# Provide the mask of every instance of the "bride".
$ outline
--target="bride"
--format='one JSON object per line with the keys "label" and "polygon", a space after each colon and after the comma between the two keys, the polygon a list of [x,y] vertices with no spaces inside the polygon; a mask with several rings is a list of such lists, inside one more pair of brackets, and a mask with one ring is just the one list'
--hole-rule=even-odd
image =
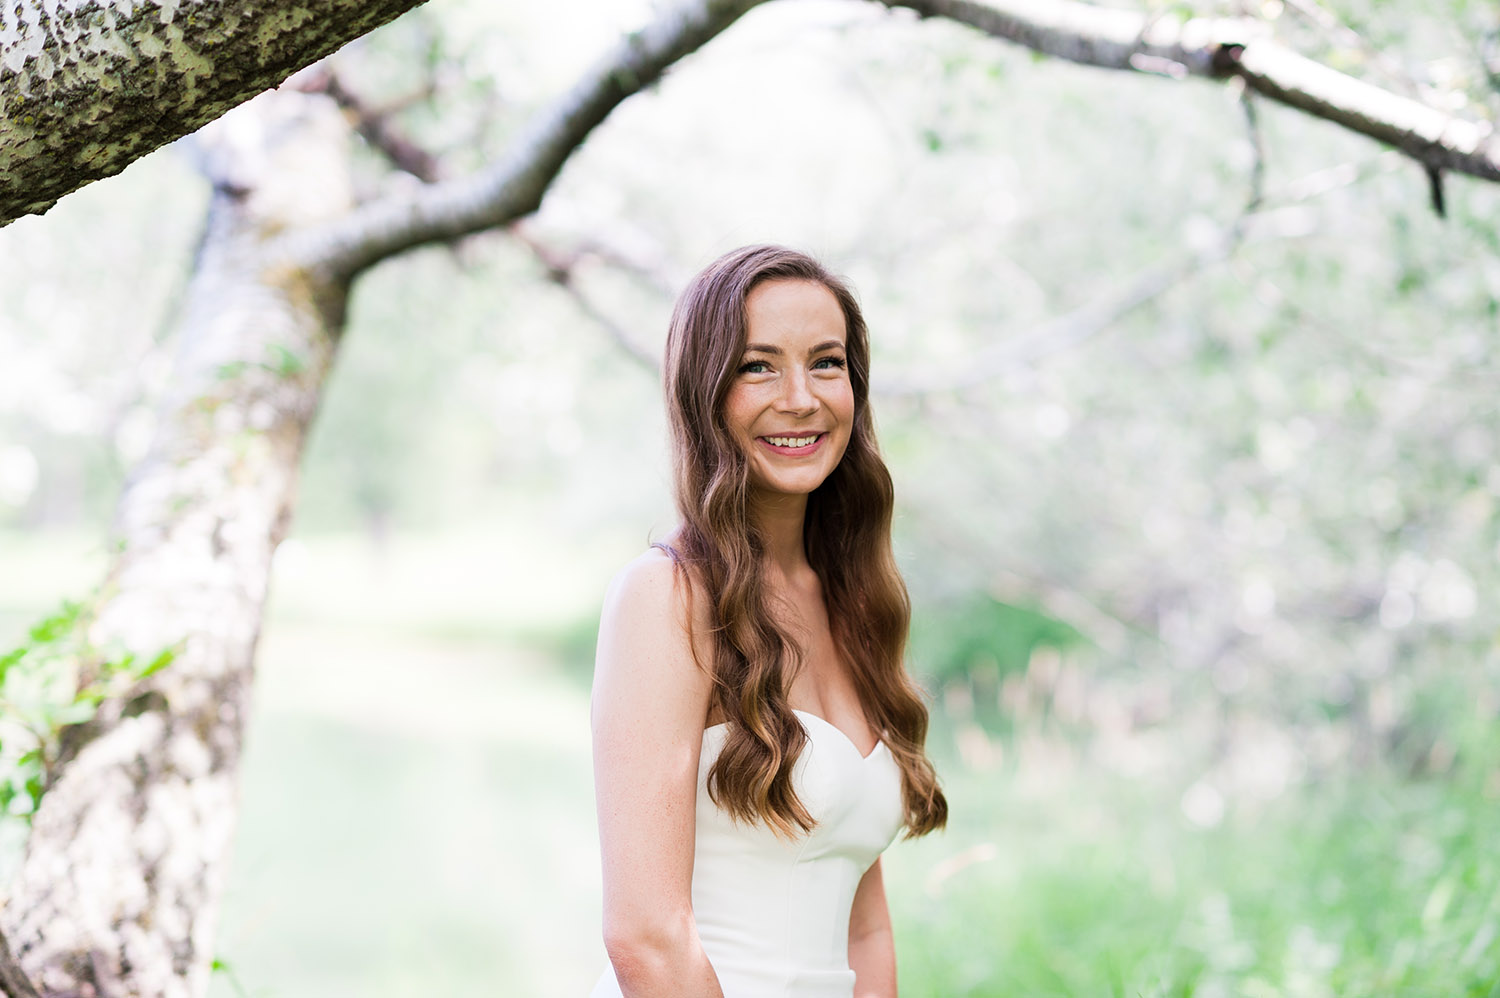
{"label": "bride", "polygon": [[668,336],[665,379],[680,526],[618,573],[607,595],[600,627],[592,701],[593,750],[604,889],[604,939],[610,963],[593,991],[594,998],[895,998],[895,951],[878,856],[903,828],[910,837],[943,827],[948,808],[924,749],[928,712],[902,662],[910,606],[890,548],[893,483],[878,453],[868,401],[869,351],[865,323],[850,289],[809,256],[777,246],[753,246],[727,253],[694,278],[677,302]]}

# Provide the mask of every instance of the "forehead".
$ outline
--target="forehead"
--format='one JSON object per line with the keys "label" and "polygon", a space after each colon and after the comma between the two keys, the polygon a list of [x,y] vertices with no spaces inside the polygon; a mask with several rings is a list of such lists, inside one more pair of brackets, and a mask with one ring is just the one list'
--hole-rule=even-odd
{"label": "forehead", "polygon": [[789,347],[805,346],[830,340],[846,343],[846,327],[844,313],[833,293],[820,282],[797,279],[777,279],[760,283],[746,296],[747,342]]}

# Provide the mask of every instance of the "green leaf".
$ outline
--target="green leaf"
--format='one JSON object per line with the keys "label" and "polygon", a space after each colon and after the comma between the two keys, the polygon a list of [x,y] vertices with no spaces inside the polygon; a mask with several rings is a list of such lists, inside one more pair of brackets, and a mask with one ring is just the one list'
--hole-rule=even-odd
{"label": "green leaf", "polygon": [[177,651],[173,648],[169,648],[162,651],[134,675],[138,679],[144,679],[158,672],[174,661]]}
{"label": "green leaf", "polygon": [[3,682],[5,674],[9,669],[24,658],[28,651],[28,647],[22,646],[11,651],[0,657],[0,682]]}
{"label": "green leaf", "polygon": [[82,604],[74,601],[64,601],[59,611],[34,625],[29,632],[29,638],[32,644],[46,644],[56,642],[71,631],[82,610]]}

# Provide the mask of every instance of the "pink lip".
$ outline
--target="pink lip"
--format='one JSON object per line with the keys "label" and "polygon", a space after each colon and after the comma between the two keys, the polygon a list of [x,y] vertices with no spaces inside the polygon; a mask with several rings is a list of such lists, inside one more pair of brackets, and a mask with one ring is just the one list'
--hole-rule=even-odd
{"label": "pink lip", "polygon": [[[820,432],[811,444],[798,448],[785,447],[772,444],[766,437],[756,437],[757,442],[773,453],[781,455],[798,457],[810,455],[820,449],[827,437],[827,432]],[[778,434],[778,436],[797,436],[802,434],[790,433],[788,434]]]}

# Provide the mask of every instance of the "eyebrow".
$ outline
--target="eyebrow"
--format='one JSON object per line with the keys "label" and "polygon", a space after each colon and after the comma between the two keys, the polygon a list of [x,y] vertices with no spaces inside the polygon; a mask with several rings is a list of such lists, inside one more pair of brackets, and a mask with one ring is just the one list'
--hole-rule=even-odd
{"label": "eyebrow", "polygon": [[[751,343],[746,345],[744,353],[759,352],[779,356],[785,352],[776,345]],[[840,340],[828,340],[814,346],[810,352],[815,354],[830,349],[845,349],[845,344]]]}

